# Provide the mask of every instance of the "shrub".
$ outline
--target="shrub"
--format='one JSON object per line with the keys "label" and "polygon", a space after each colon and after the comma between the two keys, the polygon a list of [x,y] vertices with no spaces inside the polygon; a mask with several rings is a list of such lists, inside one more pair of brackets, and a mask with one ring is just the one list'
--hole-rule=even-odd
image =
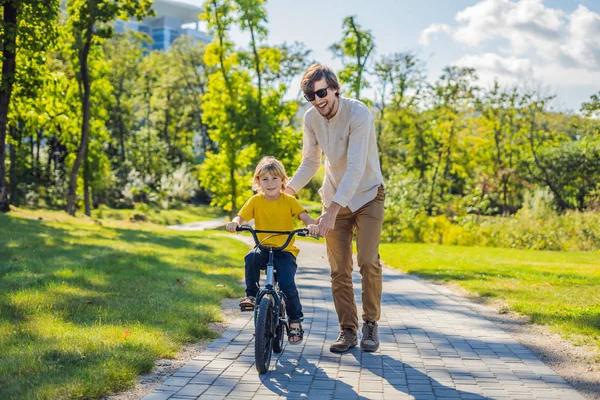
{"label": "shrub", "polygon": [[559,215],[553,208],[553,197],[548,191],[537,191],[526,197],[523,208],[516,214],[508,217],[467,215],[463,217],[450,218],[444,215],[429,217],[424,213],[418,213],[411,217],[409,221],[399,221],[411,213],[397,211],[392,203],[386,211],[386,218],[382,239],[390,241],[417,242],[472,246],[504,247],[526,249],[575,251],[585,251],[600,250],[600,213],[592,211],[583,212],[571,211]]}

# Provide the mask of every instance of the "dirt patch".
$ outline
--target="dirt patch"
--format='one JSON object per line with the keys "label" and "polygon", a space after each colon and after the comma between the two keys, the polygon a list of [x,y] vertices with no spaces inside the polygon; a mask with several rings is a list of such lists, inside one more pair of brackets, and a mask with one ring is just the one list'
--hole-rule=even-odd
{"label": "dirt patch", "polygon": [[589,399],[600,399],[600,373],[598,360],[600,355],[596,348],[588,345],[576,345],[553,332],[549,327],[531,324],[529,318],[510,311],[504,302],[491,300],[473,295],[456,284],[440,284],[424,280],[420,280],[425,285],[449,297],[491,320],[514,337],[519,342],[530,349],[536,356],[572,385],[579,393]]}
{"label": "dirt patch", "polygon": [[[160,359],[156,361],[154,369],[148,374],[139,376],[134,388],[104,398],[104,400],[128,400],[139,399],[151,393],[159,387],[174,373],[190,360],[202,353],[211,340],[201,342],[187,345],[180,351],[175,359]],[[230,324],[239,317],[240,313],[238,304],[240,299],[224,299],[221,305],[224,321],[209,324],[210,329],[220,335],[225,332]]]}

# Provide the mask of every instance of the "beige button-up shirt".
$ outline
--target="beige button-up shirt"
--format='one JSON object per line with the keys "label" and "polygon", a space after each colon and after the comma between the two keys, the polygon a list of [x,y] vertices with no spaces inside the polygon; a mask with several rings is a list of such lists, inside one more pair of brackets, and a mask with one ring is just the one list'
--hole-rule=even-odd
{"label": "beige button-up shirt", "polygon": [[303,133],[303,156],[301,164],[288,184],[296,193],[308,183],[320,167],[321,155],[325,154],[324,170],[325,174],[323,185],[319,192],[326,208],[334,202],[354,212],[376,197],[378,186],[384,184],[379,162],[374,121],[372,115],[364,103],[357,100],[340,97],[338,112],[332,119],[327,121],[313,106],[304,114]]}

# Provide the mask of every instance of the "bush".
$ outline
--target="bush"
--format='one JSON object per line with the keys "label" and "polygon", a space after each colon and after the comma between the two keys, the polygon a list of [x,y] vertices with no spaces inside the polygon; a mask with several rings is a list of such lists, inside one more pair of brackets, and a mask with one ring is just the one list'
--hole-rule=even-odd
{"label": "bush", "polygon": [[600,250],[600,213],[592,211],[585,212],[571,211],[559,215],[553,208],[553,197],[548,191],[536,191],[531,196],[526,196],[523,207],[516,215],[508,217],[497,217],[470,215],[462,217],[450,218],[444,215],[429,217],[424,213],[417,213],[408,221],[398,220],[410,215],[406,211],[400,213],[392,206],[386,210],[386,220],[383,232],[383,239],[389,241],[417,242],[472,246],[504,247],[511,248],[545,250],[582,251]]}

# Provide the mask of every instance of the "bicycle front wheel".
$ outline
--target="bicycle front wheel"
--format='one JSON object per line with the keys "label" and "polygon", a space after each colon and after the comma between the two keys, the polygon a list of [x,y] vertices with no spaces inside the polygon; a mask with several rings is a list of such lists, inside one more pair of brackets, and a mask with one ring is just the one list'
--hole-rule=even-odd
{"label": "bicycle front wheel", "polygon": [[262,374],[268,372],[270,362],[272,353],[273,341],[273,302],[271,298],[266,296],[261,299],[258,310],[256,322],[255,335],[255,355],[256,367],[259,373]]}
{"label": "bicycle front wheel", "polygon": [[282,321],[286,319],[285,302],[283,296],[280,296],[280,302],[279,313],[276,319],[277,325],[275,328],[275,336],[273,340],[273,352],[278,354],[282,352],[283,349],[285,325]]}

